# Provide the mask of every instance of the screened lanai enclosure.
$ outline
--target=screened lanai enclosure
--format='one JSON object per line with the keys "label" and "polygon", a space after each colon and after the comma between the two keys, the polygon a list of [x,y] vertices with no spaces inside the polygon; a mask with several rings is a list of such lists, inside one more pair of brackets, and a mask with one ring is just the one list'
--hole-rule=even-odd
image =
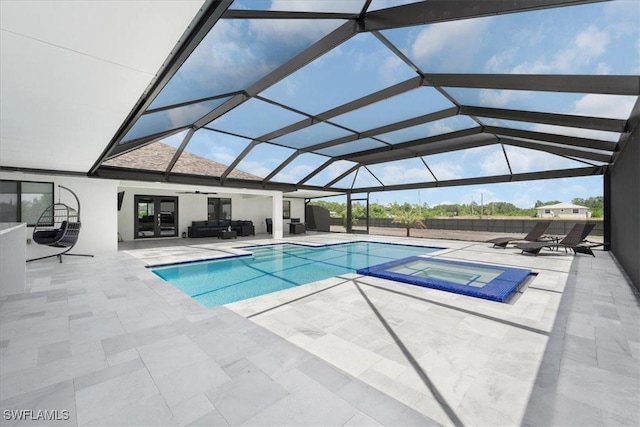
{"label": "screened lanai enclosure", "polygon": [[640,5],[634,1],[521,0],[517,1],[407,1],[357,0],[316,2],[289,0],[207,1],[194,22],[91,171],[96,176],[292,191],[301,189],[356,193],[569,177],[603,174],[626,142],[639,106],[639,55],[627,54],[640,46]]}

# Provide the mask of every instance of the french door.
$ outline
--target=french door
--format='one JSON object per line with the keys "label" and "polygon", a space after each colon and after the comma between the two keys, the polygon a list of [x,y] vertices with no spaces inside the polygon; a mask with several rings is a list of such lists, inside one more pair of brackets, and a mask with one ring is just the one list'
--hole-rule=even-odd
{"label": "french door", "polygon": [[149,196],[135,195],[134,238],[144,238],[173,237],[178,235],[178,198],[167,196]]}

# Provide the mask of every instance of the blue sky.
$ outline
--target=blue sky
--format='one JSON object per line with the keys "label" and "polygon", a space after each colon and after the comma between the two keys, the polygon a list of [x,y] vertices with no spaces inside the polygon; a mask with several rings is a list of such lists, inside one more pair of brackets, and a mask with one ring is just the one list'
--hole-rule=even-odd
{"label": "blue sky", "polygon": [[[633,0],[608,2],[489,17],[383,31],[383,35],[394,44],[425,73],[609,74],[640,75],[640,2]],[[340,25],[341,21],[221,20],[151,106],[156,107],[208,96],[221,96],[250,85]],[[259,96],[314,116],[370,93],[417,76],[414,72],[370,33],[359,34],[263,91]],[[539,171],[590,166],[575,160],[518,147],[494,145],[361,168],[354,186],[388,185],[439,180],[508,174]],[[421,87],[274,140],[274,144],[259,143],[237,167],[264,178],[297,149],[352,134],[335,124],[363,133],[383,125],[449,108],[454,105],[432,87]],[[532,207],[536,200],[561,200],[602,195],[602,177],[578,178],[371,194],[371,200],[386,204],[392,201],[429,204],[481,202],[506,201],[521,207]],[[203,129],[197,132],[185,151],[228,164],[254,139],[301,120],[305,116],[253,98],[216,120]],[[586,94],[443,88],[461,104],[610,118],[627,119],[637,97]],[[276,182],[297,182],[326,161],[326,155],[337,155],[475,127],[477,123],[465,116],[458,116],[376,136],[380,141],[369,138],[300,156],[275,177]],[[315,2],[286,0],[268,1],[244,0],[231,7],[282,10],[317,10],[354,12],[360,9],[363,0]],[[134,136],[187,122],[218,101],[157,112],[132,130]],[[484,124],[599,139],[614,142],[621,136],[615,133],[480,118]],[[307,183],[323,186],[353,165],[349,162],[337,162]],[[371,8],[380,8],[407,2],[374,0]],[[354,174],[335,185],[342,188],[352,185]],[[175,137],[164,142],[177,146],[179,138]]]}

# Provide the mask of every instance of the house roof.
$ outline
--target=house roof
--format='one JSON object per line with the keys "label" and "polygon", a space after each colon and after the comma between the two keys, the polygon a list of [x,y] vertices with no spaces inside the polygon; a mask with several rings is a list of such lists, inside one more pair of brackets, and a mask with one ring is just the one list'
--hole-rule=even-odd
{"label": "house roof", "polygon": [[[161,142],[156,142],[147,145],[133,152],[127,152],[104,162],[105,166],[119,167],[124,168],[157,171],[165,171],[168,166],[178,151],[177,149]],[[188,173],[198,175],[220,177],[229,166],[215,161],[189,153],[183,153],[177,160],[172,170],[176,173]],[[262,180],[258,176],[236,169],[230,173],[229,177],[232,178],[252,180]]]}
{"label": "house roof", "polygon": [[589,209],[588,207],[567,203],[561,202],[563,203],[551,204],[553,205],[540,206],[535,209]]}

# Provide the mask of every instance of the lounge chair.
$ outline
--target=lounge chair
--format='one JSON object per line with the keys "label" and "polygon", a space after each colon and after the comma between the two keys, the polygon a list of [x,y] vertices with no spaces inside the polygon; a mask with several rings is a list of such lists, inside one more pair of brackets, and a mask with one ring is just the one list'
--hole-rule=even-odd
{"label": "lounge chair", "polygon": [[489,240],[487,243],[492,243],[494,247],[500,247],[505,248],[509,243],[526,241],[531,242],[546,241],[551,240],[542,236],[550,224],[550,220],[546,222],[538,222],[528,234],[524,238],[514,237],[501,237]]}
{"label": "lounge chair", "polygon": [[523,254],[525,252],[537,255],[543,247],[554,248],[563,248],[573,250],[575,254],[579,253],[588,254],[596,257],[591,248],[605,245],[602,243],[594,243],[585,240],[595,226],[595,224],[587,223],[577,223],[563,239],[557,242],[529,242],[516,244],[516,248],[521,249]]}

